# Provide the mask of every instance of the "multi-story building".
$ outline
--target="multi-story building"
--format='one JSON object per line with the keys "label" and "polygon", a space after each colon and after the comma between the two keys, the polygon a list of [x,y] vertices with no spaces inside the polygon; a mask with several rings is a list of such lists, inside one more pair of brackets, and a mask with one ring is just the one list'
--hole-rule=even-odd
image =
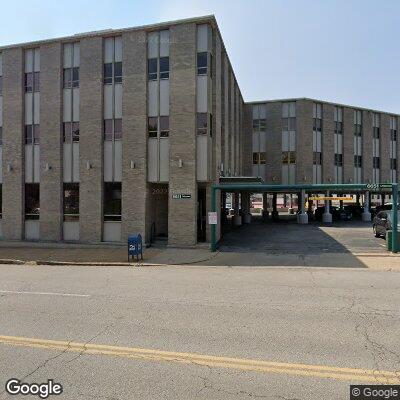
{"label": "multi-story building", "polygon": [[260,176],[268,183],[284,184],[355,183],[377,183],[398,182],[397,164],[400,148],[397,141],[397,130],[399,115],[307,98],[291,99],[245,103],[245,114],[250,121],[245,121],[243,138],[245,150],[253,153],[252,157],[244,157],[244,174]]}
{"label": "multi-story building", "polygon": [[152,236],[167,236],[169,245],[193,245],[210,237],[205,216],[210,207],[210,187],[223,176],[258,176],[268,183],[319,183],[384,182],[398,179],[397,162],[399,147],[397,143],[398,116],[390,114],[307,99],[294,99],[249,103],[244,102],[214,17],[204,17],[134,28],[93,32],[64,38],[0,47],[0,237],[5,240],[24,240],[98,242],[122,242],[130,232],[140,232],[147,242]]}

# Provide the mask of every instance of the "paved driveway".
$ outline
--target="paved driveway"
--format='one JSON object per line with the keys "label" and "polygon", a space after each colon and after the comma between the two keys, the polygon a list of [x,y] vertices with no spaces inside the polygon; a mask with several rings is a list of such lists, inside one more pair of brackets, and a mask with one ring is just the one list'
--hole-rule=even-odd
{"label": "paved driveway", "polygon": [[375,238],[372,232],[371,223],[356,221],[336,222],[329,226],[325,226],[321,223],[313,222],[307,225],[300,225],[291,219],[283,218],[277,222],[270,222],[264,223],[259,219],[254,218],[251,224],[232,229],[225,233],[219,249],[222,252],[265,252],[271,254],[282,254],[287,253],[291,254],[318,255],[322,253],[370,253],[379,254],[386,253],[384,239]]}

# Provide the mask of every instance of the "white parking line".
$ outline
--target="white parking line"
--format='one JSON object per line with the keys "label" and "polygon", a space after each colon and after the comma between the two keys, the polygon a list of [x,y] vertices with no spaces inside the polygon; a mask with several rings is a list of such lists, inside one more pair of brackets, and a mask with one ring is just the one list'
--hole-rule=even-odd
{"label": "white parking line", "polygon": [[74,297],[90,297],[90,295],[82,294],[64,293],[44,292],[38,292],[20,291],[0,290],[0,295],[1,293],[8,294],[18,294],[37,295],[44,295],[55,296]]}

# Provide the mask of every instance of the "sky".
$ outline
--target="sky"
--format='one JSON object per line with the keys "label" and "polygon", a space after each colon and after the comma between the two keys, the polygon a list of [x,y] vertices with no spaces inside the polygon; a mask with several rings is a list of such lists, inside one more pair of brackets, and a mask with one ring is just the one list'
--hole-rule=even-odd
{"label": "sky", "polygon": [[98,1],[72,0],[65,2],[54,0],[15,0],[3,2],[0,29],[0,46],[9,44],[70,35],[77,33],[113,28],[122,28],[211,14],[215,15],[229,56],[245,101],[252,101],[299,97],[307,97],[391,112],[400,113],[400,0],[249,0],[245,1],[193,0],[144,1],[128,0]]}

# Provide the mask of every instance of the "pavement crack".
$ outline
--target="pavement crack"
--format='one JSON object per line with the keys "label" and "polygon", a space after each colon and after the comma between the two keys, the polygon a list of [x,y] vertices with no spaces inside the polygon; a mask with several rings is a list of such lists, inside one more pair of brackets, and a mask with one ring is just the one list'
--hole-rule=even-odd
{"label": "pavement crack", "polygon": [[87,345],[100,336],[113,326],[114,326],[114,323],[110,323],[112,324],[109,324],[88,340],[83,344],[83,348],[76,356],[65,362],[65,364],[68,364],[74,361],[79,358],[85,353],[87,349]]}

